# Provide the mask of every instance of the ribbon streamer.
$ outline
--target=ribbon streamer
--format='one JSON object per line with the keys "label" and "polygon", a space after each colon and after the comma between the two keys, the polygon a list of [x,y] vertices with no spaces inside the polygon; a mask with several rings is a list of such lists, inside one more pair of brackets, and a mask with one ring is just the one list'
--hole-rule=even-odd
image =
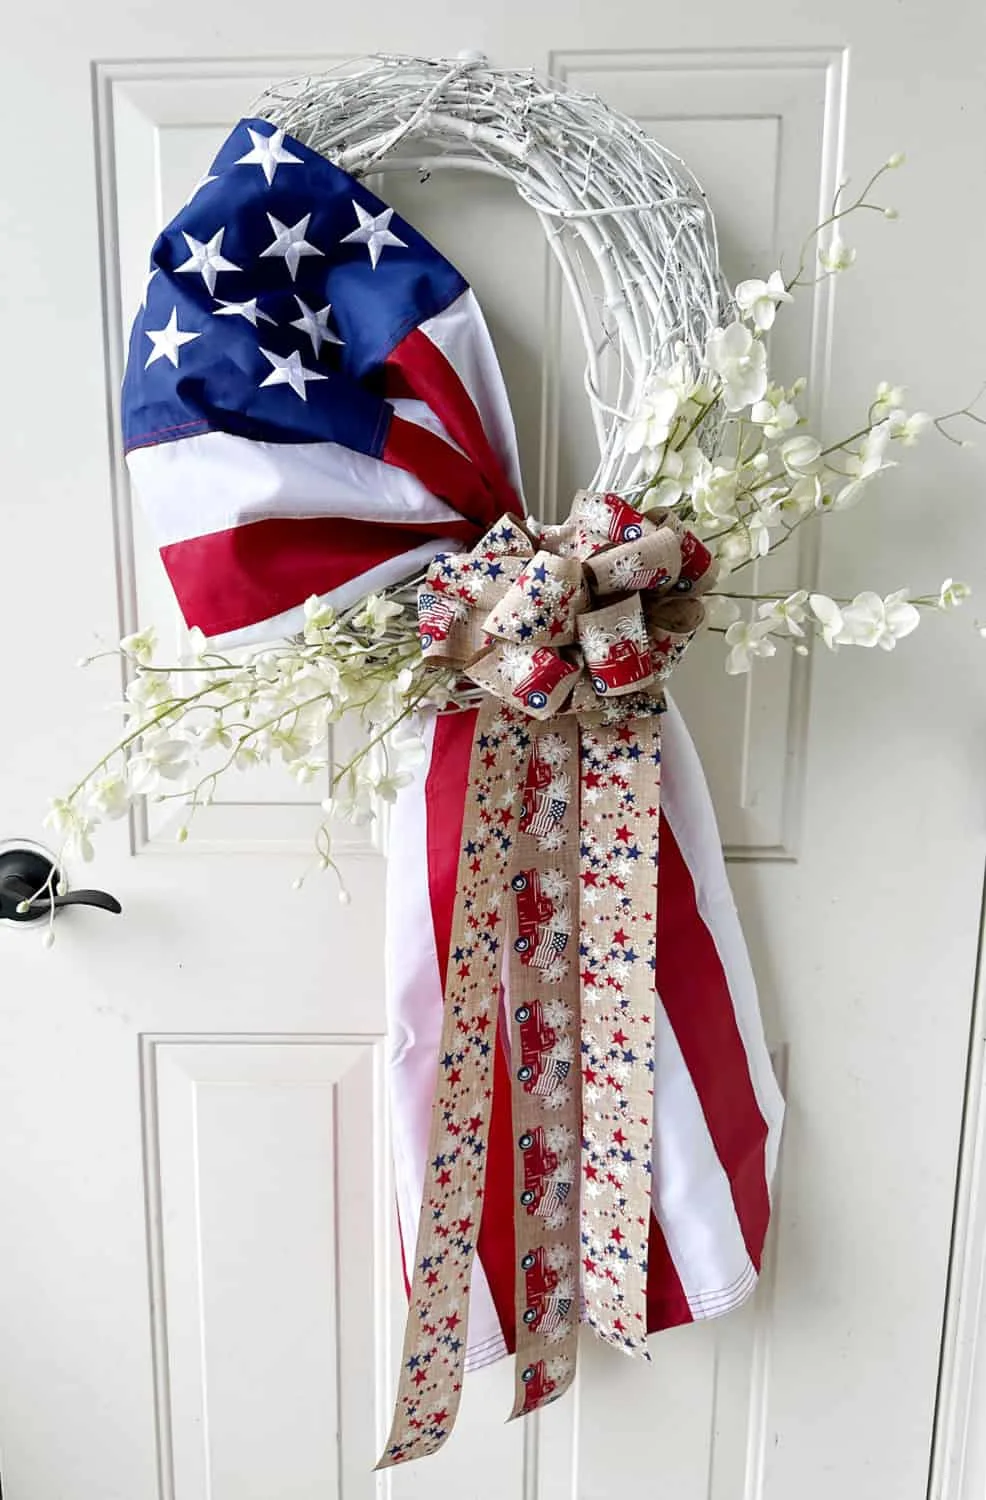
{"label": "ribbon streamer", "polygon": [[508,997],[515,1167],[515,1298],[518,1328],[514,1416],[524,1415],[561,1396],[574,1379],[580,1316],[608,1343],[646,1358],[647,1257],[651,1199],[660,734],[664,682],[704,618],[699,593],[713,581],[709,550],[668,515],[647,519],[615,495],[578,494],[567,522],[555,527],[503,517],[472,552],[436,558],[419,593],[419,626],[425,658],[454,667],[485,690],[472,746],[430,1141],[396,1408],[380,1468],[435,1452],[451,1433],[461,1396],[469,1290],[482,1208],[502,980]]}

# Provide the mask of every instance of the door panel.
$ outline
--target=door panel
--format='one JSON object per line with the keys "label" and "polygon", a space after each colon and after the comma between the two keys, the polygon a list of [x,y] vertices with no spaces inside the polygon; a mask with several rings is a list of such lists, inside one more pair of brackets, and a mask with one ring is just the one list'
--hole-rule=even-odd
{"label": "door panel", "polygon": [[[661,1335],[646,1369],[587,1344],[574,1396],[526,1423],[503,1424],[512,1385],[506,1362],[469,1377],[457,1433],[444,1453],[402,1472],[371,1473],[387,1421],[404,1312],[386,1129],[381,956],[385,832],[338,831],[351,907],[338,907],[330,879],[289,888],[306,861],[320,795],[273,773],[237,779],[177,845],[174,815],[158,806],[102,834],[91,882],[121,895],[125,918],[66,913],[50,954],[27,932],[0,932],[0,1469],[7,1500],[311,1500],[322,1496],[497,1500],[612,1500],[623,1495],[725,1500],[923,1500],[927,1483],[982,887],[981,646],[969,629],[933,619],[891,659],[774,660],[746,679],[726,680],[715,643],[697,644],[676,691],[707,766],[789,1109],[766,1273],[753,1300],[726,1319]],[[822,214],[846,161],[857,175],[904,145],[913,162],[893,185],[904,224],[860,223],[860,264],[837,290],[805,294],[777,322],[773,352],[785,376],[812,378],[811,424],[846,432],[879,378],[914,378],[913,404],[944,411],[979,385],[982,341],[977,251],[986,227],[975,175],[986,104],[975,74],[983,22],[955,1],[943,17],[891,4],[790,6],[766,23],[715,0],[703,7],[619,0],[581,15],[556,0],[455,19],[435,0],[330,16],[307,0],[280,11],[246,0],[150,7],[103,0],[74,12],[37,0],[7,40],[0,105],[8,150],[0,195],[6,473],[0,587],[9,723],[0,739],[0,836],[36,833],[46,797],[68,785],[114,734],[121,683],[108,662],[75,674],[75,657],[149,619],[179,648],[177,611],[126,480],[116,427],[125,342],[153,237],[184,199],[230,126],[268,83],[374,47],[429,53],[482,45],[501,64],[544,68],[635,116],[688,161],[712,197],[729,278],[767,272]],[[464,270],[486,309],[514,403],[530,507],[557,516],[594,467],[575,326],[537,222],[503,184],[477,174],[383,171],[379,190]],[[928,444],[878,497],[775,566],[772,587],[814,580],[836,594],[983,572],[982,458]],[[970,1500],[954,1463],[941,1500]]]}

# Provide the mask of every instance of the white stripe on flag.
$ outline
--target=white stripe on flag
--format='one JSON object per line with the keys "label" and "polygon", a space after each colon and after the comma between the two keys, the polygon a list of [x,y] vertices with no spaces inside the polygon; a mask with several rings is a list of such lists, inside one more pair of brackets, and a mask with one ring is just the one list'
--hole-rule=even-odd
{"label": "white stripe on flag", "polygon": [[461,519],[453,508],[427,490],[422,482],[409,472],[334,443],[277,444],[255,441],[234,434],[214,431],[131,451],[126,460],[159,547],[262,520],[337,517],[402,525],[455,522]]}
{"label": "white stripe on flag", "polygon": [[[423,1190],[443,1007],[443,995],[435,943],[429,891],[426,784],[434,742],[434,716],[427,721],[425,763],[416,770],[413,783],[403,789],[391,811],[387,868],[387,908],[385,964],[388,1035],[388,1085],[398,1213],[407,1268],[411,1273]],[[507,1352],[485,1273],[477,1255],[474,1266],[467,1335],[467,1368],[472,1368],[471,1354],[480,1364]]]}

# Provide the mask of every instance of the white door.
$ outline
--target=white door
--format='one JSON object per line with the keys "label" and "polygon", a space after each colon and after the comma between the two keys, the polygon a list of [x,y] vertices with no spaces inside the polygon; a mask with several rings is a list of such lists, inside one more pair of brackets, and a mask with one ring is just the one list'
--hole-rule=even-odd
{"label": "white door", "polygon": [[[85,878],[122,898],[123,917],[82,910],[60,916],[51,953],[26,931],[0,930],[0,1472],[5,1500],[305,1500],[468,1496],[470,1500],[792,1500],[919,1500],[928,1490],[983,881],[981,642],[962,620],[933,620],[890,659],[859,651],[726,683],[716,652],[695,650],[678,692],[708,766],[789,1110],[767,1274],[753,1302],[723,1321],[661,1335],[647,1369],[587,1347],[577,1393],[538,1419],[504,1428],[511,1375],[504,1364],[470,1378],[461,1423],[444,1453],[404,1472],[370,1473],[386,1423],[402,1314],[382,1088],[382,848],[353,834],[344,864],[354,903],[343,911],[328,881],[290,890],[306,860],[313,808],[277,781],[243,781],[181,847],[156,819],[110,830]],[[112,663],[77,672],[74,659],[141,620],[171,617],[164,584],[126,490],[113,420],[124,338],[151,239],[201,173],[215,146],[266,82],[372,48],[442,54],[478,46],[504,65],[537,65],[635,115],[687,158],[713,198],[730,277],[765,271],[815,223],[845,161],[858,176],[902,146],[911,163],[893,182],[903,223],[856,225],[859,261],[834,307],[804,299],[778,349],[787,373],[814,375],[831,432],[843,432],[881,377],[911,382],[916,404],[941,412],[963,402],[982,379],[982,25],[971,5],[835,1],[751,10],[722,0],[450,7],[437,0],[342,9],[306,0],[172,0],[166,5],[36,0],[7,19],[1,68],[0,325],[3,335],[0,838],[37,834],[47,795],[65,789],[114,734],[121,683]],[[436,175],[425,187],[396,176],[383,191],[468,274],[487,310],[512,390],[531,504],[549,515],[591,472],[576,341],[535,219],[496,181]],[[829,593],[936,583],[952,571],[986,586],[982,459],[930,441],[880,497],[826,528],[820,575]],[[975,1235],[961,1240],[948,1319],[933,1493],[955,1500],[982,1494],[982,1439],[961,1463],[975,1365],[964,1307],[981,1280]],[[972,1158],[961,1182],[959,1223],[976,1225],[975,1170]]]}

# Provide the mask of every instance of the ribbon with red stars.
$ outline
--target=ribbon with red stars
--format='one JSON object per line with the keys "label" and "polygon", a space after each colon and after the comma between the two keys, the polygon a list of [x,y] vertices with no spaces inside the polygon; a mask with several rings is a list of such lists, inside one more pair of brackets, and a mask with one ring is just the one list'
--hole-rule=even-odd
{"label": "ribbon with red stars", "polygon": [[574,1378],[579,1320],[621,1350],[646,1356],[646,1300],[651,1193],[660,747],[663,684],[704,617],[700,594],[715,574],[708,550],[668,515],[646,518],[616,496],[582,494],[561,527],[502,519],[471,553],[436,558],[419,593],[419,626],[425,658],[455,667],[484,690],[471,754],[452,929],[438,1072],[400,1378],[392,1427],[379,1468],[436,1452],[452,1431],[461,1395],[470,1282],[482,1209],[501,980],[508,996],[514,1154],[517,1343],[514,1417],[530,1412],[562,1395]]}

